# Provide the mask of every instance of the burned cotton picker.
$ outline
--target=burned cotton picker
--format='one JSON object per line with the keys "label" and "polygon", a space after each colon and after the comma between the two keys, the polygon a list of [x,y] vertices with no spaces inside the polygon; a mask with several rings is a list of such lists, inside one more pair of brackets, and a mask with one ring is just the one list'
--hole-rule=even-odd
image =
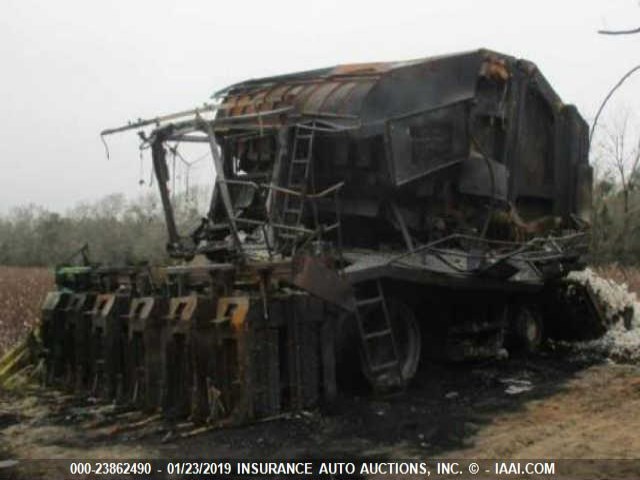
{"label": "burned cotton picker", "polygon": [[[508,348],[536,349],[545,334],[563,327],[550,322],[552,310],[564,307],[563,277],[582,266],[590,204],[592,172],[587,160],[588,128],[574,107],[564,104],[532,63],[489,51],[481,50],[404,62],[348,65],[242,82],[217,93],[213,105],[104,131],[102,135],[154,126],[140,135],[150,148],[167,224],[169,253],[181,264],[161,269],[160,279],[148,283],[152,288],[127,290],[128,312],[118,330],[121,361],[104,361],[114,367],[110,392],[174,414],[213,420],[244,420],[308,406],[336,393],[336,371],[360,370],[374,389],[401,388],[415,375],[420,360],[438,355],[453,359],[493,356]],[[216,174],[209,212],[191,232],[178,232],[169,187],[168,151],[185,142],[209,147]],[[597,320],[598,312],[585,288],[573,290],[573,300]],[[99,317],[108,325],[110,316],[104,310]],[[122,295],[122,290],[101,295]]]}

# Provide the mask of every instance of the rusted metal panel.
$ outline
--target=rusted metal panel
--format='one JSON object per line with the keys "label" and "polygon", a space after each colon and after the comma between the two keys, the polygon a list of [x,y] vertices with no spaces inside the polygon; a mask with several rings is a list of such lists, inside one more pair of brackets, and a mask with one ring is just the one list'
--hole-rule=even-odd
{"label": "rusted metal panel", "polygon": [[401,185],[424,177],[444,168],[460,162],[466,159],[469,153],[469,144],[467,136],[467,123],[466,106],[460,102],[443,108],[421,112],[411,115],[389,120],[387,132],[390,145],[391,156],[388,160],[390,169],[394,176],[393,180],[396,185]]}
{"label": "rusted metal panel", "polygon": [[288,333],[290,341],[288,350],[290,370],[290,405],[297,409],[308,408],[317,404],[320,398],[320,388],[323,377],[320,344],[321,326],[324,318],[321,300],[305,295],[294,295],[289,303],[291,308],[288,323]]}
{"label": "rusted metal panel", "polygon": [[507,63],[515,59],[491,52],[481,50],[452,55],[427,58],[413,61],[343,65],[332,68],[256,80],[235,85],[217,94],[225,98],[218,118],[228,118],[252,112],[266,111],[277,106],[292,106],[296,113],[319,113],[359,117],[363,125],[378,122],[383,118],[422,109],[433,108],[473,97],[476,80],[479,75],[504,81],[509,75]]}
{"label": "rusted metal panel", "polygon": [[53,382],[56,378],[60,378],[63,374],[64,370],[64,353],[62,350],[64,342],[66,317],[66,310],[71,298],[71,292],[56,291],[48,293],[43,302],[41,309],[41,334],[45,358],[46,378],[47,383]]}
{"label": "rusted metal panel", "polygon": [[132,301],[128,316],[128,353],[129,359],[128,366],[130,370],[129,377],[131,384],[129,390],[131,402],[135,405],[147,411],[154,411],[162,406],[164,372],[166,368],[166,358],[164,354],[165,338],[167,334],[167,325],[168,303],[165,298],[157,296],[138,297]]}
{"label": "rusted metal panel", "polygon": [[72,332],[74,348],[74,356],[72,365],[74,388],[79,391],[87,391],[90,385],[91,377],[91,314],[96,296],[94,292],[79,292],[74,310],[71,314],[71,321],[73,328]]}
{"label": "rusted metal panel", "polygon": [[319,259],[309,256],[300,257],[296,262],[296,271],[291,282],[298,287],[320,298],[333,305],[337,305],[349,311],[355,311],[355,301],[351,284],[339,276],[334,269],[328,267]]}
{"label": "rusted metal panel", "polygon": [[348,104],[348,100],[354,89],[362,82],[351,81],[345,82],[335,83],[336,87],[324,98],[321,108],[322,112],[346,113],[344,106]]}
{"label": "rusted metal panel", "polygon": [[309,112],[320,112],[325,101],[341,84],[338,82],[327,82],[318,85],[307,97],[302,108],[302,111]]}
{"label": "rusted metal panel", "polygon": [[207,328],[214,312],[216,299],[210,297],[192,294],[187,296],[171,298],[167,316],[167,334],[162,336],[163,343],[162,352],[166,359],[163,363],[166,367],[164,384],[163,407],[166,414],[173,417],[182,417],[192,414],[197,418],[201,418],[206,408],[202,405],[206,398],[206,377],[209,366],[209,358],[201,354],[213,342],[211,328]]}
{"label": "rusted metal panel", "polygon": [[126,395],[126,389],[128,383],[127,351],[126,347],[127,341],[126,313],[128,312],[131,299],[128,294],[109,293],[98,295],[91,313],[92,319],[91,327],[92,349],[92,373],[94,378],[92,388],[93,393],[102,397],[122,401]]}

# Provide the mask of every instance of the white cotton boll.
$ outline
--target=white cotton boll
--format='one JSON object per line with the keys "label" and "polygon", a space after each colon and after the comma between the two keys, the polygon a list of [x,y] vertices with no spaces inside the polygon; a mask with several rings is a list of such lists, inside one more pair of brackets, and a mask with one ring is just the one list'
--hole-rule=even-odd
{"label": "white cotton boll", "polygon": [[637,298],[635,293],[629,291],[626,283],[619,284],[612,280],[601,277],[588,268],[582,271],[573,272],[568,275],[568,279],[579,282],[584,285],[590,285],[594,292],[601,301],[601,305],[605,308],[605,313],[607,317],[612,318],[628,307],[634,307],[637,303]]}
{"label": "white cotton boll", "polygon": [[[637,300],[636,294],[628,291],[628,287],[625,282],[619,284],[612,280],[600,277],[588,268],[583,271],[571,273],[568,278],[584,285],[589,285],[599,299],[607,317],[612,323],[610,329],[601,337],[597,339],[583,342],[576,342],[571,347],[576,351],[586,354],[590,353],[611,358],[616,361],[635,363],[640,361],[640,304]],[[613,323],[613,319],[623,311],[632,307],[634,313],[628,329],[622,320]]]}
{"label": "white cotton boll", "polygon": [[635,328],[628,331],[620,321],[612,327],[604,336],[598,339],[586,342],[580,342],[574,345],[577,350],[586,352],[590,352],[609,357],[614,360],[629,363],[635,363],[640,361],[640,330]]}

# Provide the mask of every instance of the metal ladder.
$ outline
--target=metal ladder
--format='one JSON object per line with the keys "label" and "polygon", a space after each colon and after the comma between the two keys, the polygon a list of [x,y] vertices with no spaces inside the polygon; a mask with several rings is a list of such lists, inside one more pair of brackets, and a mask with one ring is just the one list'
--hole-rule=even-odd
{"label": "metal ladder", "polygon": [[[300,124],[296,126],[291,157],[288,171],[286,189],[300,192],[301,196],[294,195],[290,193],[284,193],[284,199],[281,212],[282,224],[291,227],[301,227],[303,216],[305,196],[311,171],[311,167],[315,129],[315,121],[307,125]],[[295,231],[289,230],[280,234],[280,237],[286,240],[295,240],[298,236]]]}
{"label": "metal ladder", "polygon": [[[404,382],[398,351],[391,324],[389,311],[380,279],[374,281],[376,294],[371,297],[363,298],[356,295],[356,304],[355,315],[361,342],[364,358],[371,373],[377,388],[382,388],[394,386],[402,386]],[[382,348],[386,346],[387,358],[379,358],[375,354],[375,344]],[[370,314],[377,309],[382,313],[382,322],[378,322],[378,325],[370,325],[375,316]]]}

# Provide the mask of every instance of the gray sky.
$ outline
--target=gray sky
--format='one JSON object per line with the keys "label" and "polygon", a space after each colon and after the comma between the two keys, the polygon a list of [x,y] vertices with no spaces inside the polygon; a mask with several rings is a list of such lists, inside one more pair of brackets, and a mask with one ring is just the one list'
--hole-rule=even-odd
{"label": "gray sky", "polygon": [[[34,202],[60,212],[80,201],[92,200],[116,191],[134,195],[150,187],[137,185],[140,177],[137,136],[132,132],[109,138],[111,157],[108,161],[98,134],[104,128],[122,125],[129,119],[153,116],[199,105],[214,91],[238,80],[346,63],[408,59],[483,47],[490,48],[534,61],[566,102],[575,104],[589,121],[606,92],[624,72],[640,61],[640,35],[611,37],[596,34],[599,27],[624,28],[640,26],[640,7],[637,0],[542,0],[525,2],[509,0],[437,0],[380,2],[316,1],[183,1],[3,0],[0,21],[0,167],[0,213],[13,206]],[[640,74],[622,89],[615,103],[637,108]],[[143,168],[148,179],[149,158]]]}

